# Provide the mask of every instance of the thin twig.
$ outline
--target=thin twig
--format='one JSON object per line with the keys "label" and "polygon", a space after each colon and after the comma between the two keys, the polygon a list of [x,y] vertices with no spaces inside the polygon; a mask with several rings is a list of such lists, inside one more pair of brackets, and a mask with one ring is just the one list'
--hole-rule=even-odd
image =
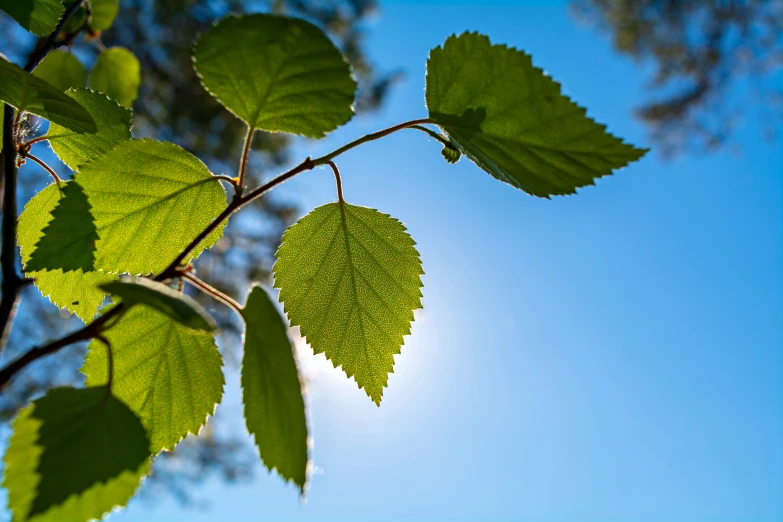
{"label": "thin twig", "polygon": [[103,326],[110,320],[123,311],[124,307],[122,302],[109,310],[104,314],[89,324],[74,332],[68,335],[43,346],[33,348],[9,364],[0,371],[0,390],[3,390],[17,373],[33,362],[47,355],[57,352],[62,348],[75,343],[95,338],[103,330]]}
{"label": "thin twig", "polygon": [[44,162],[32,154],[26,153],[24,157],[31,159],[45,169],[59,186],[62,182],[61,178],[57,175],[55,171]]}
{"label": "thin twig", "polygon": [[154,280],[161,282],[178,276],[178,268],[182,263],[198,245],[235,212],[241,207],[259,196],[265,192],[296,175],[307,170],[311,170],[314,166],[310,158],[306,158],[302,163],[252,191],[245,195],[233,198],[228,206],[195,238],[191,242]]}
{"label": "thin twig", "polygon": [[230,297],[197,277],[190,272],[182,273],[182,279],[187,281],[197,288],[201,290],[217,300],[232,308],[241,315],[243,308],[240,304]]}
{"label": "thin twig", "polygon": [[315,166],[324,165],[329,161],[334,159],[338,156],[364,143],[382,138],[397,131],[418,125],[432,123],[429,118],[425,118],[402,123],[375,133],[370,134],[353,141],[329,154],[313,160]]}

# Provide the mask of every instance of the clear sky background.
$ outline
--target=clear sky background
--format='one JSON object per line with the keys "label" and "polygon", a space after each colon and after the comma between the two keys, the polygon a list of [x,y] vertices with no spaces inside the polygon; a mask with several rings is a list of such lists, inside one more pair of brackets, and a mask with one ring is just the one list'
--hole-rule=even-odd
{"label": "clear sky background", "polygon": [[[403,348],[379,409],[332,364],[299,347],[307,378],[315,473],[305,503],[293,488],[259,467],[254,482],[230,487],[215,479],[193,493],[208,509],[183,508],[173,500],[134,500],[126,511],[110,518],[116,522],[311,520],[772,521],[783,520],[783,229],[783,157],[780,144],[764,143],[752,112],[736,138],[742,150],[665,161],[656,153],[572,197],[539,200],[494,179],[464,158],[454,167],[442,161],[439,146],[421,133],[408,130],[341,156],[346,201],[379,209],[404,221],[417,243],[424,262],[424,305]],[[407,68],[407,81],[393,90],[382,114],[356,120],[322,142],[301,146],[301,155],[324,153],[362,134],[424,115],[424,71],[428,51],[454,32],[478,29],[494,41],[524,49],[597,119],[636,144],[648,145],[643,127],[631,117],[631,109],[643,99],[645,78],[635,63],[614,53],[607,38],[575,23],[564,4],[493,4],[390,3],[370,28],[369,53],[383,69]],[[303,212],[336,198],[330,171],[318,169],[284,186],[281,195],[299,203]],[[235,418],[241,412],[236,375],[232,377],[222,415]]]}

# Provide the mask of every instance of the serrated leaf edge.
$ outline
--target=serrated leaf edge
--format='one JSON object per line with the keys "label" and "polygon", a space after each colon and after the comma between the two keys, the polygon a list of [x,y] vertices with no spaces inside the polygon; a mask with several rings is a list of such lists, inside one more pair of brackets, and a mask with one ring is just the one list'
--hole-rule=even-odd
{"label": "serrated leaf edge", "polygon": [[[425,70],[425,106],[429,112],[426,94],[426,80],[429,74],[429,63],[434,52],[443,52],[446,45],[451,39],[455,40],[467,35],[476,36],[486,41],[491,48],[500,48],[506,51],[519,52],[528,58],[533,69],[549,79],[557,89],[560,96],[562,96],[575,106],[584,111],[584,117],[599,126],[601,130],[618,140],[624,145],[639,153],[638,157],[631,159],[623,166],[591,178],[591,180],[575,188],[568,192],[544,195],[531,194],[525,190],[528,194],[545,199],[549,199],[553,196],[569,196],[578,194],[579,189],[596,185],[597,180],[611,175],[626,168],[633,163],[642,159],[651,149],[637,146],[621,137],[610,132],[607,125],[600,122],[588,114],[588,109],[563,92],[561,83],[556,80],[543,69],[535,65],[531,54],[521,49],[505,44],[493,44],[490,37],[477,31],[465,31],[459,34],[454,33],[447,37],[446,41],[431,49],[428,54]],[[463,146],[449,134],[445,127],[438,123],[434,123],[448,136],[453,144],[480,169],[484,170],[479,164],[474,155],[465,150]],[[511,185],[510,183],[500,180],[505,183]]]}
{"label": "serrated leaf edge", "polygon": [[227,110],[238,119],[250,127],[251,123],[246,121],[227,106],[205,85],[203,76],[198,70],[197,66],[196,51],[200,43],[203,36],[223,22],[232,19],[240,20],[241,19],[261,16],[268,17],[275,17],[283,19],[291,19],[301,21],[314,27],[323,33],[339,53],[343,61],[348,67],[349,75],[355,84],[354,89],[353,101],[350,106],[351,114],[349,118],[343,123],[332,129],[319,134],[304,134],[285,131],[273,131],[255,128],[252,129],[275,134],[279,133],[295,135],[313,139],[322,139],[338,128],[347,124],[356,116],[356,91],[358,87],[358,83],[351,63],[344,54],[329,36],[327,32],[308,21],[301,18],[267,13],[247,13],[241,15],[231,14],[220,19],[213,21],[212,25],[204,31],[199,33],[193,43],[191,57],[194,71],[203,89],[225,109]]}
{"label": "serrated leaf edge", "polygon": [[[396,356],[402,354],[402,348],[405,344],[405,338],[411,334],[412,325],[415,321],[415,317],[408,322],[407,333],[403,334],[402,344],[398,347],[396,352],[392,354],[392,364],[390,369],[383,380],[383,384],[377,401],[371,396],[367,389],[359,385],[354,373],[351,373],[344,368],[341,368],[342,372],[347,376],[349,380],[353,380],[359,389],[363,390],[368,397],[379,407],[382,401],[384,389],[388,387],[388,376],[394,372],[394,368],[396,364]],[[415,251],[416,255],[419,259],[421,267],[421,272],[418,277],[419,299],[419,307],[413,308],[412,313],[416,310],[423,309],[423,305],[421,301],[423,294],[420,289],[424,287],[421,277],[425,274],[421,260],[421,255],[416,247],[416,242],[408,232],[408,229],[402,221],[390,215],[373,208],[359,205],[353,205],[372,210],[398,223],[401,227],[403,232],[411,239],[412,243],[411,248]],[[291,326],[299,328],[301,338],[312,348],[312,346],[307,339],[307,335],[300,324],[296,323],[291,319],[288,307],[283,299],[283,292],[278,284],[275,270],[273,265],[273,274],[275,274],[275,278],[273,287],[279,289],[278,300],[283,306],[283,310]],[[313,355],[323,354],[328,361],[332,363],[336,370],[342,366],[327,355],[326,350]],[[275,254],[276,259],[285,239],[285,232],[281,239],[281,243]],[[315,208],[312,212],[324,206],[333,203],[328,203]]]}

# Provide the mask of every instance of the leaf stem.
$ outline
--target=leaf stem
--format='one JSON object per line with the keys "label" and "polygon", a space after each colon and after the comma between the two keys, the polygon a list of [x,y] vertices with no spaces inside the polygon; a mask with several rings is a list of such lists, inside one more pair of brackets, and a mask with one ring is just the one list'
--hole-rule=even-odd
{"label": "leaf stem", "polygon": [[445,147],[456,150],[453,144],[446,138],[440,134],[426,127],[419,125],[413,125],[409,128],[419,130],[424,132],[439,142]]}
{"label": "leaf stem", "polygon": [[186,272],[182,274],[182,280],[185,280],[200,290],[233,309],[241,315],[243,309],[241,305],[229,296],[220,291],[197,277],[190,272]]}
{"label": "leaf stem", "polygon": [[22,156],[32,160],[38,164],[47,171],[57,184],[61,185],[62,180],[61,179],[52,168],[48,166],[45,162],[41,160],[32,154],[27,153]]}
{"label": "leaf stem", "polygon": [[244,190],[244,184],[250,151],[255,130],[252,126],[248,126],[248,131],[245,138],[238,174],[238,189],[234,196],[236,197],[241,196]]}
{"label": "leaf stem", "polygon": [[338,198],[340,203],[344,203],[341,175],[337,166],[333,161],[328,161],[327,163],[331,168],[334,174],[337,188]]}
{"label": "leaf stem", "polygon": [[239,186],[237,179],[229,176],[223,175],[214,175],[213,173],[213,178],[220,180],[225,181],[231,184],[234,190],[235,194],[239,192]]}

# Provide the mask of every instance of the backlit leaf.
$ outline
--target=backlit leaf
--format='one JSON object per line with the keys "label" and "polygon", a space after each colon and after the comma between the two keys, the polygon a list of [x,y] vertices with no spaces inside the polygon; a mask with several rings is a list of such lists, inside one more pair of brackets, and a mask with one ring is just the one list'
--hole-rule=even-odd
{"label": "backlit leaf", "polygon": [[[224,382],[222,360],[212,335],[181,325],[167,315],[145,305],[136,305],[125,312],[115,325],[102,334],[111,344],[114,361],[113,393],[124,402],[140,417],[150,436],[153,453],[173,448],[179,440],[189,433],[198,433],[222,398]],[[105,384],[107,380],[107,351],[100,341],[92,341],[88,347],[88,353],[82,371],[87,377],[86,383],[90,386]]]}
{"label": "backlit leaf", "polygon": [[[99,235],[95,266],[102,271],[135,275],[157,273],[163,270],[226,206],[225,191],[201,161],[174,144],[146,139],[125,141],[103,156],[83,166],[74,178],[84,189],[90,203]],[[217,242],[225,225],[223,224],[197,248],[192,257]]]}
{"label": "backlit leaf", "polygon": [[43,234],[25,265],[27,270],[33,271],[61,269],[65,272],[80,270],[84,272],[95,271],[95,245],[98,235],[90,210],[90,206],[82,189],[76,182],[63,182],[60,189],[62,196],[51,214],[53,218],[43,230]]}
{"label": "backlit leaf", "polygon": [[331,203],[317,208],[288,229],[283,236],[274,267],[275,283],[292,325],[300,327],[301,332],[316,353],[324,353],[336,366],[341,365],[348,377],[355,377],[357,384],[379,405],[397,354],[414,318],[413,310],[421,307],[421,285],[422,265],[414,242],[398,220],[372,209],[343,203]]}
{"label": "backlit leaf", "polygon": [[141,68],[138,60],[132,52],[127,49],[119,47],[113,47],[100,54],[90,75],[90,88],[96,91],[104,93],[125,107],[130,107],[137,97],[141,80]]}
{"label": "backlit leaf", "polygon": [[17,21],[20,25],[37,36],[47,36],[54,31],[63,15],[65,9],[61,0],[0,0],[0,10],[4,11]]}
{"label": "backlit leaf", "polygon": [[33,71],[33,75],[49,83],[62,92],[66,91],[70,88],[80,88],[86,86],[87,76],[87,70],[77,58],[72,53],[59,50],[54,50],[47,55]]}
{"label": "backlit leaf", "polygon": [[127,305],[145,305],[158,311],[186,327],[211,333],[217,329],[214,321],[201,305],[185,294],[177,291],[164,284],[146,279],[136,279],[110,282],[101,286],[103,290],[114,296],[120,298]]}
{"label": "backlit leaf", "polygon": [[245,418],[249,432],[253,435],[264,465],[270,470],[275,469],[286,480],[292,481],[303,491],[307,477],[308,459],[307,439],[308,435],[302,388],[293,349],[285,323],[264,289],[255,285],[251,290],[242,314],[246,324],[244,350],[241,377]]}
{"label": "backlit leaf", "polygon": [[104,31],[108,30],[112,25],[119,11],[119,0],[90,0],[92,12],[92,15],[90,25],[94,30]]}
{"label": "backlit leaf", "polygon": [[6,468],[3,485],[8,491],[8,505],[15,521],[58,522],[83,521],[100,518],[116,506],[124,506],[137,488],[141,478],[149,469],[150,443],[141,421],[128,407],[101,386],[83,389],[55,388],[20,412],[12,424],[13,432],[4,459]]}
{"label": "backlit leaf", "polygon": [[132,112],[109,98],[104,94],[84,88],[66,91],[67,95],[75,100],[89,112],[97,126],[97,132],[93,134],[79,134],[53,123],[48,130],[47,137],[52,148],[61,160],[73,170],[93,159],[102,156],[118,144],[131,138],[131,130]]}
{"label": "backlit leaf", "polygon": [[47,82],[28,73],[16,65],[11,63],[0,57],[0,99],[20,110],[27,111],[59,124],[75,132],[84,133],[93,133],[97,131],[97,126],[88,112],[78,103]]}
{"label": "backlit leaf", "polygon": [[449,37],[443,46],[432,49],[427,65],[426,100],[431,120],[439,125],[473,162],[496,178],[536,196],[544,197],[574,193],[578,187],[595,184],[593,180],[644,156],[646,150],[636,148],[609,134],[604,126],[587,117],[586,111],[561,93],[560,85],[540,69],[533,66],[530,56],[522,51],[500,45],[491,45],[488,37],[474,33]]}
{"label": "backlit leaf", "polygon": [[267,14],[256,14],[240,17],[227,17],[199,38],[195,50],[195,67],[205,88],[232,112],[253,128],[269,131],[279,131],[319,138],[348,121],[353,115],[352,105],[357,84],[351,77],[349,66],[339,51],[322,30],[304,20]]}
{"label": "backlit leaf", "polygon": [[106,295],[97,286],[116,279],[117,275],[98,272],[89,272],[85,273],[81,270],[66,272],[60,269],[32,271],[27,267],[33,251],[43,235],[43,231],[52,220],[51,212],[55,209],[62,196],[61,189],[54,182],[32,197],[25,207],[18,220],[18,238],[25,275],[34,278],[34,285],[58,307],[67,309],[86,322],[94,317]]}

